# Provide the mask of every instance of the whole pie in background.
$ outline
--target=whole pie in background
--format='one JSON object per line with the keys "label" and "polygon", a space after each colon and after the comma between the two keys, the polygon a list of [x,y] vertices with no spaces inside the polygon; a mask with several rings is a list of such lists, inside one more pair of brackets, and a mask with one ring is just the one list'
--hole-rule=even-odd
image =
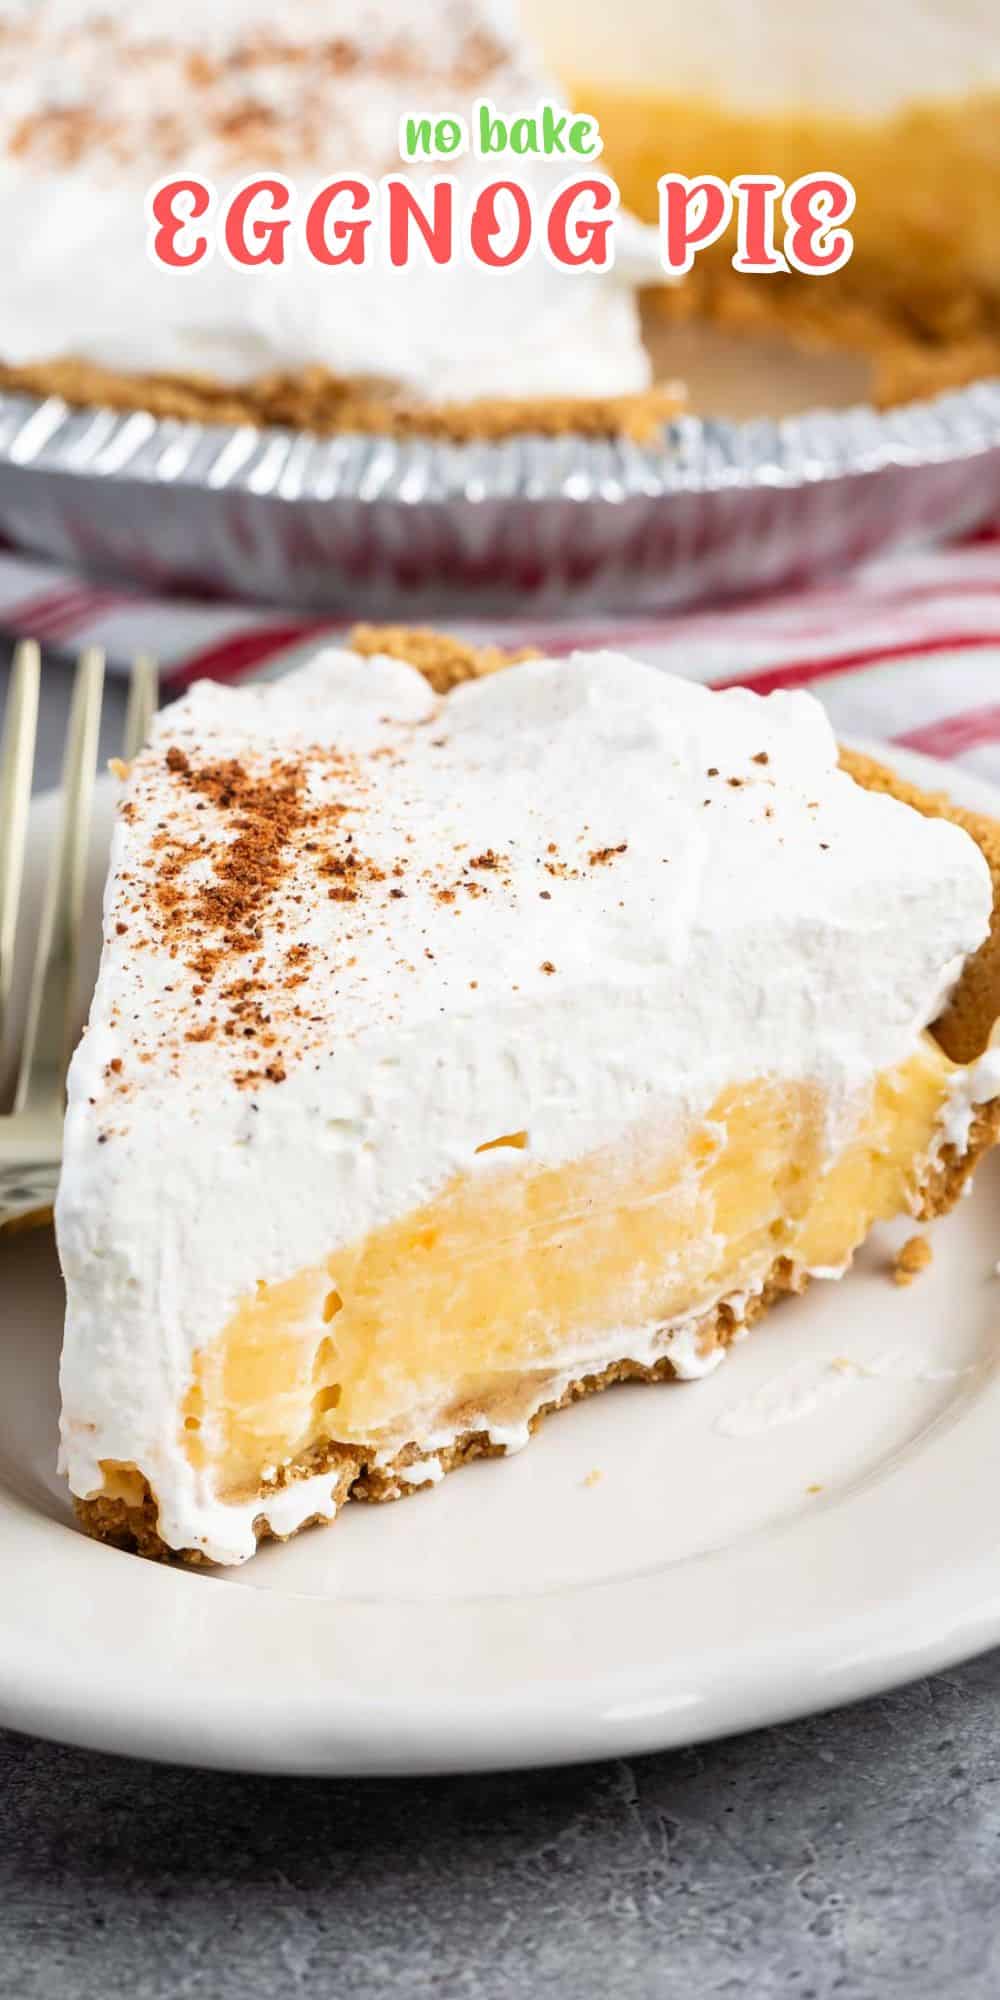
{"label": "whole pie in background", "polygon": [[[280,269],[237,271],[221,256],[183,275],[156,267],[146,253],[145,191],[168,171],[198,172],[224,196],[251,173],[281,170],[305,196],[335,175],[399,171],[398,131],[403,114],[471,112],[477,95],[522,111],[559,92],[509,8],[492,0],[442,0],[400,8],[371,0],[241,0],[225,7],[178,0],[34,0],[30,6],[0,4],[0,223],[18,238],[0,297],[0,385],[184,417],[283,423],[306,429],[413,432],[450,437],[495,437],[525,430],[652,433],[679,404],[676,387],[657,387],[641,328],[629,240],[647,278],[656,276],[655,246],[634,222],[612,274],[560,272],[540,253],[499,275],[464,256],[451,267],[327,268],[300,254]],[[461,204],[487,180],[511,171],[468,154],[447,161]],[[566,178],[566,162],[517,160],[517,179],[550,193]],[[445,170],[438,164],[407,169],[418,181]]]}
{"label": "whole pie in background", "polygon": [[[790,351],[851,356],[859,368],[822,375],[793,401],[902,400],[997,372],[999,351],[1000,21],[990,0],[874,8],[847,0],[833,27],[818,0],[760,7],[729,0],[696,9],[631,0],[612,10],[584,0],[434,0],[400,9],[372,0],[241,0],[224,8],[171,0],[5,0],[0,6],[0,221],[18,240],[0,299],[0,385],[184,417],[461,438],[572,430],[650,438],[680,403],[675,373],[691,377],[694,408],[739,415],[730,381],[743,370],[727,349],[723,384],[683,329],[721,326],[746,342],[779,336]],[[401,112],[470,109],[479,94],[513,110],[569,95],[599,118],[606,143],[603,159],[635,216],[653,222],[661,172],[775,173],[789,183],[803,173],[833,168],[855,184],[854,257],[833,277],[735,275],[730,240],[701,255],[683,283],[659,284],[653,242],[625,217],[616,273],[566,276],[540,256],[498,278],[465,262],[451,271],[325,271],[300,258],[285,272],[235,273],[221,258],[181,282],[146,259],[142,194],[165,171],[203,172],[224,192],[251,171],[279,168],[307,190],[337,172],[396,169]],[[781,370],[768,347],[751,396],[779,414]],[[566,163],[517,161],[518,177],[551,190]],[[468,156],[447,162],[463,191],[481,183],[489,163]]]}

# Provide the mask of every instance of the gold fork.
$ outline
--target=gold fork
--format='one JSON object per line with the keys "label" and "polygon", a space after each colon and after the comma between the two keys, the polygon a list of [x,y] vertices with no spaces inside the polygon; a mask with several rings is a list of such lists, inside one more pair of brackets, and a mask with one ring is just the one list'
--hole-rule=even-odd
{"label": "gold fork", "polygon": [[[61,1156],[65,1082],[72,1025],[71,1011],[84,917],[84,893],[104,677],[104,653],[93,647],[82,654],[76,670],[62,767],[60,828],[51,854],[39,924],[12,1110],[0,1118],[0,1228],[48,1211],[54,1198]],[[28,821],[38,715],[40,656],[37,643],[25,640],[16,648],[0,750],[0,1047],[9,1022]],[[157,700],[156,669],[149,659],[141,656],[132,667],[122,753],[127,762],[142,747]]]}

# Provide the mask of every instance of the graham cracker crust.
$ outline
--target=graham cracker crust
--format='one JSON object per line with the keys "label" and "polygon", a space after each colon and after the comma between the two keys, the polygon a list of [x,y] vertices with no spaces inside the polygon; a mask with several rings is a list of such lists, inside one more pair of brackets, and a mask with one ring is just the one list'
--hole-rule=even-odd
{"label": "graham cracker crust", "polygon": [[[932,1031],[947,1055],[959,1063],[969,1062],[982,1052],[1000,1015],[1000,822],[955,806],[944,793],[928,793],[898,777],[891,769],[860,753],[841,748],[840,765],[863,788],[892,795],[928,817],[945,818],[963,827],[979,845],[991,871],[995,898],[989,936],[968,964],[946,1011]],[[377,1449],[330,1441],[312,1448],[260,1488],[261,1503],[297,1479],[330,1473],[332,1501],[338,1510],[350,1500],[384,1504],[424,1488],[400,1477],[401,1471],[426,1455],[416,1443],[405,1446],[388,1466],[376,1466]],[[536,654],[532,648],[510,653],[496,647],[478,648],[428,629],[359,624],[350,634],[349,645],[364,656],[388,655],[415,664],[438,693]],[[72,1502],[81,1527],[94,1538],[152,1560],[204,1566],[208,1561],[198,1550],[173,1550],[159,1535],[156,1497],[146,1481],[140,1503],[102,1497]],[[948,1144],[937,1154],[913,1200],[913,1216],[928,1222],[948,1211],[960,1196],[982,1155],[1000,1140],[1000,1099],[974,1108],[968,1144],[961,1154]],[[784,1257],[776,1259],[759,1294],[748,1301],[741,1320],[724,1301],[698,1323],[699,1344],[704,1352],[729,1345],[784,1296],[805,1291],[809,1280]],[[676,1376],[672,1363],[666,1358],[647,1366],[625,1359],[578,1379],[537,1409],[527,1424],[532,1435],[544,1417],[621,1382],[664,1382]],[[488,1431],[478,1429],[459,1434],[451,1446],[433,1454],[447,1473],[479,1457],[505,1456],[505,1447],[491,1443]],[[288,1539],[274,1533],[263,1511],[253,1523],[257,1541]],[[302,1527],[326,1521],[326,1516],[314,1515]]]}
{"label": "graham cracker crust", "polygon": [[417,668],[439,696],[465,681],[490,675],[508,666],[540,656],[539,648],[503,649],[495,646],[479,647],[468,644],[458,638],[429,629],[390,625],[357,624],[350,632],[347,643],[350,649],[365,657],[388,656]]}
{"label": "graham cracker crust", "polygon": [[0,390],[43,397],[57,396],[71,405],[151,412],[154,416],[224,426],[287,427],[321,436],[347,432],[453,442],[495,442],[526,434],[626,439],[648,443],[684,405],[683,391],[676,383],[662,383],[640,393],[600,398],[496,398],[425,404],[316,367],[293,373],[275,373],[235,387],[198,375],[150,374],[124,375],[69,357],[20,366],[0,365]]}
{"label": "graham cracker crust", "polygon": [[959,295],[942,308],[940,324],[913,311],[910,297],[877,299],[861,297],[840,283],[842,272],[821,282],[792,273],[773,277],[736,273],[710,250],[679,287],[659,287],[645,294],[645,309],[653,325],[705,321],[749,338],[777,334],[805,352],[850,352],[867,358],[872,369],[871,399],[878,408],[889,408],[971,385],[1000,373],[1000,304],[977,294]]}
{"label": "graham cracker crust", "polygon": [[598,118],[605,145],[603,158],[621,188],[623,204],[650,223],[656,220],[657,180],[666,165],[694,176],[710,169],[723,180],[752,173],[776,174],[789,186],[803,173],[834,167],[855,187],[857,200],[850,222],[854,253],[843,268],[820,279],[793,270],[765,275],[734,272],[735,224],[699,256],[682,282],[646,291],[643,304],[669,321],[708,321],[738,332],[779,335],[806,349],[855,351],[871,361],[875,401],[884,406],[925,397],[1000,373],[1000,270],[993,249],[1000,206],[1000,96],[988,81],[961,94],[918,99],[884,115],[793,105],[751,108],[730,100],[721,65],[719,93],[708,96],[676,94],[666,81],[648,92],[595,77],[574,79],[575,101]]}

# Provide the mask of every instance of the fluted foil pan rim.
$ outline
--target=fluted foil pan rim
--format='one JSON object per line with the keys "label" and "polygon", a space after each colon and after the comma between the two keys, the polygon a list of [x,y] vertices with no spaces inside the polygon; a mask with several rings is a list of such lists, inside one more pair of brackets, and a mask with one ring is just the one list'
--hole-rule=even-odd
{"label": "fluted foil pan rim", "polygon": [[406,508],[438,503],[565,501],[620,503],[634,499],[795,487],[877,472],[888,467],[917,467],[975,458],[1000,446],[1000,378],[987,378],[968,387],[883,411],[871,405],[736,422],[682,415],[667,424],[659,438],[643,445],[626,438],[593,438],[571,433],[550,437],[527,433],[506,440],[457,442],[353,433],[322,437],[287,428],[210,424],[156,416],[152,412],[68,405],[60,398],[0,392],[0,468],[140,484],[146,487],[238,494],[294,503],[352,502],[361,507],[391,502]]}

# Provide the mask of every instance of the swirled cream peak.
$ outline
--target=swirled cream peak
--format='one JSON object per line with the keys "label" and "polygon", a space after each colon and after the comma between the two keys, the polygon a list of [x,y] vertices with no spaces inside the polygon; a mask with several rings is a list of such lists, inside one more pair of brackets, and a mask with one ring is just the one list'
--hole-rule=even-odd
{"label": "swirled cream peak", "polygon": [[278,1284],[434,1200],[457,1176],[498,1171],[514,1157],[544,1168],[631,1146],[633,1133],[679,1144],[727,1088],[766,1076],[817,1086],[831,1155],[853,1129],[875,1076],[908,1057],[988,923],[992,891],[984,858],[965,832],[859,788],[838,768],[834,741],[821,707],[806,694],[712,693],[611,652],[527,662],[438,698],[407,664],[330,650],[283,681],[241,691],[202,683],[164,713],[128,781],[113,841],[100,974],[86,1034],[72,1066],[58,1230],[69,1300],[63,1369],[65,1461],[76,1493],[100,1489],[100,1460],[136,1462],[153,1479],[171,1543],[252,1551],[251,1515],[208,1518],[182,1477],[176,1428],[193,1361],[256,1286]]}
{"label": "swirled cream peak", "polygon": [[[566,273],[538,254],[500,276],[463,259],[444,269],[412,263],[401,276],[377,263],[330,271],[301,254],[279,269],[237,271],[222,255],[180,279],[147,257],[144,192],[171,170],[205,174],[223,198],[250,172],[282,169],[305,200],[323,180],[354,171],[376,177],[399,166],[398,131],[402,114],[470,113],[477,95],[521,112],[556,92],[501,0],[406,0],[292,0],[278,11],[259,0],[153,0],[139,8],[118,0],[0,0],[0,227],[19,242],[0,295],[0,359],[15,366],[68,356],[126,374],[164,371],[234,382],[318,365],[343,378],[393,387],[423,401],[508,397],[604,397],[642,391],[650,377],[625,250],[619,273]],[[466,154],[451,161],[461,213],[489,175],[489,163]],[[518,162],[518,175],[539,190],[554,190],[561,179],[558,162]],[[655,258],[640,244],[642,270],[655,277]],[[417,180],[435,170],[418,166],[406,169]]]}

